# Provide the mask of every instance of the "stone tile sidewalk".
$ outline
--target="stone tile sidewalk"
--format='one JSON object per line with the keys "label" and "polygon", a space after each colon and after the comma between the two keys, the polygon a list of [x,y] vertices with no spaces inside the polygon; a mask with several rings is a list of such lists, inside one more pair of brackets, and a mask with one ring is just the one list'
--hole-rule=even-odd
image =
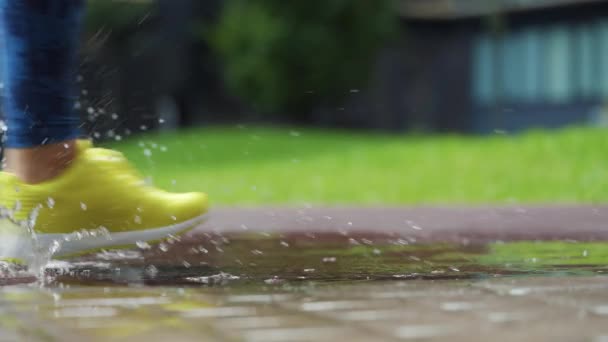
{"label": "stone tile sidewalk", "polygon": [[[214,209],[207,222],[183,238],[154,249],[118,254],[99,254],[80,259],[79,271],[69,270],[45,288],[34,283],[0,287],[0,341],[333,341],[337,339],[356,341],[386,340],[473,341],[608,341],[608,277],[603,275],[608,269],[603,260],[603,243],[608,248],[608,207],[573,206],[530,207],[468,208],[300,208]],[[530,262],[527,256],[513,255],[523,260],[516,273],[510,263],[485,257],[506,257],[492,249],[505,243],[533,240],[544,260]],[[567,252],[552,241],[566,241],[571,248]],[[537,276],[545,267],[551,276]]]}
{"label": "stone tile sidewalk", "polygon": [[6,287],[0,293],[2,311],[0,340],[65,341],[245,341],[333,341],[340,338],[355,341],[386,340],[475,341],[606,341],[608,337],[608,278],[600,277],[546,278],[506,278],[475,281],[423,281],[341,284],[292,288],[281,286],[250,289],[192,288],[116,288],[82,287],[41,289]]}

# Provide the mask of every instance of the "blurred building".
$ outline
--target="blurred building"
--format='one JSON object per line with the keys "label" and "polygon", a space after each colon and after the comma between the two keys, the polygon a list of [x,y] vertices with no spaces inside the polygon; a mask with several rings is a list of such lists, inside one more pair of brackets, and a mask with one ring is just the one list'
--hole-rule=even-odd
{"label": "blurred building", "polygon": [[[402,92],[404,98],[409,98],[397,111],[408,113],[423,126],[441,130],[453,130],[485,133],[497,130],[516,131],[533,127],[558,127],[571,124],[589,124],[606,122],[606,100],[608,96],[608,2],[585,0],[403,0],[400,8],[409,39],[406,43],[407,71],[403,76],[409,80]],[[414,114],[421,110],[425,111],[420,115]]]}
{"label": "blurred building", "polygon": [[364,89],[351,89],[343,105],[319,106],[310,117],[310,125],[368,128],[395,131],[450,131],[474,133],[512,132],[533,128],[552,128],[575,124],[608,124],[607,106],[608,92],[608,2],[599,0],[400,0],[398,4],[402,27],[400,36],[380,53],[370,84]]}
{"label": "blurred building", "polygon": [[[608,120],[605,108],[608,97],[608,2],[595,0],[402,0],[398,2],[402,26],[401,34],[380,53],[369,85],[362,89],[346,89],[347,98],[342,105],[320,106],[308,117],[311,125],[350,127],[402,131],[408,130],[488,133],[496,130],[516,131],[533,127],[559,127],[570,124],[606,124]],[[237,122],[261,120],[290,123],[290,115],[259,116],[224,89],[221,65],[203,39],[201,24],[211,24],[221,10],[222,0],[113,0],[113,4],[124,3],[130,10],[137,7],[139,12],[118,30],[110,26],[107,14],[100,15],[102,21],[95,24],[85,42],[82,67],[83,91],[80,107],[92,133],[109,138],[140,130],[222,122]],[[119,17],[122,12],[112,9],[112,16]]]}

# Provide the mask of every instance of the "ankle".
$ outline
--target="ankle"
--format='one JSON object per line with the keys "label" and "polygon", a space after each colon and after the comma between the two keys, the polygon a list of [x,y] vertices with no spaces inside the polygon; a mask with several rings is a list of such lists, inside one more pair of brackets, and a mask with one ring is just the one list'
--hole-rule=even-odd
{"label": "ankle", "polygon": [[71,140],[60,143],[34,147],[30,148],[21,148],[17,149],[9,148],[5,150],[5,157],[6,164],[5,171],[14,174],[25,183],[34,184],[45,182],[58,176],[66,169],[67,169],[76,156],[77,152],[76,144],[76,140]]}

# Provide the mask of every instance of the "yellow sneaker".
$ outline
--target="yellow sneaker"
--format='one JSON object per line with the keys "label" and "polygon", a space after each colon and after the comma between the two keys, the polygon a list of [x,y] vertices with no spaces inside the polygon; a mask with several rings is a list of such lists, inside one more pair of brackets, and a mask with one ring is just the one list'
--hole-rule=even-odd
{"label": "yellow sneaker", "polygon": [[120,152],[93,147],[87,140],[78,143],[78,156],[62,175],[50,181],[33,185],[25,184],[12,174],[0,171],[0,259],[28,263],[40,253],[61,257],[84,253],[105,248],[134,247],[137,242],[156,241],[187,231],[202,221],[208,207],[207,195],[200,193],[187,193],[179,194],[166,192],[145,184],[144,180],[130,165]]}

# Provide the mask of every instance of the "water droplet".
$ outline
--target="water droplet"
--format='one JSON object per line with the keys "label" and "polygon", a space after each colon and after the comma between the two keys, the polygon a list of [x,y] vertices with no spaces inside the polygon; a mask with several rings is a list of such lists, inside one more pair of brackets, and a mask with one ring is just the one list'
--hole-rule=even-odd
{"label": "water droplet", "polygon": [[289,247],[289,244],[287,242],[283,241],[281,241],[280,244],[285,247]]}
{"label": "water droplet", "polygon": [[167,151],[167,147],[165,146],[160,146],[160,151],[162,152],[166,152]]}
{"label": "water droplet", "polygon": [[189,262],[185,261],[184,260],[182,264],[185,266],[183,267],[190,268],[191,264]]}
{"label": "water droplet", "polygon": [[145,149],[144,148],[143,153],[146,157],[150,157],[152,154],[151,150],[149,149]]}
{"label": "water droplet", "polygon": [[166,252],[167,252],[169,248],[168,247],[165,243],[160,243],[158,246],[161,251]]}
{"label": "water droplet", "polygon": [[150,244],[144,241],[137,241],[136,244],[137,247],[143,250],[146,250],[151,248]]}
{"label": "water droplet", "polygon": [[47,204],[48,208],[52,209],[53,207],[54,209],[55,204],[55,200],[52,198],[50,196],[47,200]]}
{"label": "water droplet", "polygon": [[587,257],[588,255],[588,251],[586,250],[584,250],[582,254],[583,257]]}
{"label": "water droplet", "polygon": [[150,265],[145,268],[145,272],[148,276],[153,277],[154,277],[158,274],[158,270],[154,265]]}
{"label": "water droplet", "polygon": [[169,234],[167,240],[168,243],[170,244],[174,244],[181,241],[181,238],[178,236],[174,236],[176,235]]}
{"label": "water droplet", "polygon": [[284,280],[279,278],[276,276],[275,276],[272,278],[264,280],[264,283],[271,285],[278,285],[283,283],[284,281]]}
{"label": "water droplet", "polygon": [[251,253],[255,255],[261,255],[265,254],[261,251],[256,249],[252,250],[251,249]]}
{"label": "water droplet", "polygon": [[165,119],[164,118],[160,118],[159,117],[158,122],[161,124],[165,123]]}
{"label": "water droplet", "polygon": [[80,206],[81,210],[85,211],[87,210],[87,206],[84,202],[80,202]]}
{"label": "water droplet", "polygon": [[145,131],[149,128],[145,125],[141,125],[140,128],[140,130]]}
{"label": "water droplet", "polygon": [[29,233],[33,236],[35,236],[34,228],[39,214],[41,209],[42,209],[42,205],[38,204],[34,208],[30,213],[26,222]]}
{"label": "water droplet", "polygon": [[48,251],[51,256],[56,253],[56,252],[60,250],[61,246],[61,243],[57,240],[53,240],[50,246]]}
{"label": "water droplet", "polygon": [[111,117],[113,120],[117,120],[119,117],[117,113],[113,113],[112,112]]}
{"label": "water droplet", "polygon": [[[22,206],[21,202],[20,200],[16,200],[15,202],[14,209],[13,211],[17,212],[21,210]],[[15,191],[18,192],[18,191],[19,190]]]}
{"label": "water droplet", "polygon": [[230,274],[221,272],[221,273],[215,275],[199,277],[186,277],[185,279],[192,282],[206,284],[227,284],[229,281],[238,280],[241,278],[239,276],[235,276]]}
{"label": "water droplet", "polygon": [[335,258],[337,257],[324,257],[322,260],[323,263],[335,263],[337,259]]}
{"label": "water droplet", "polygon": [[142,220],[140,216],[139,215],[135,215],[134,218],[134,222],[137,224],[141,224],[142,222]]}
{"label": "water droplet", "polygon": [[291,130],[289,134],[294,137],[298,137],[301,136],[301,133],[297,131],[293,130]]}
{"label": "water droplet", "polygon": [[508,291],[509,295],[514,296],[522,296],[530,294],[533,291],[529,288],[513,288]]}
{"label": "water droplet", "polygon": [[90,114],[94,114],[95,111],[93,107],[88,107],[87,109],[87,113]]}

